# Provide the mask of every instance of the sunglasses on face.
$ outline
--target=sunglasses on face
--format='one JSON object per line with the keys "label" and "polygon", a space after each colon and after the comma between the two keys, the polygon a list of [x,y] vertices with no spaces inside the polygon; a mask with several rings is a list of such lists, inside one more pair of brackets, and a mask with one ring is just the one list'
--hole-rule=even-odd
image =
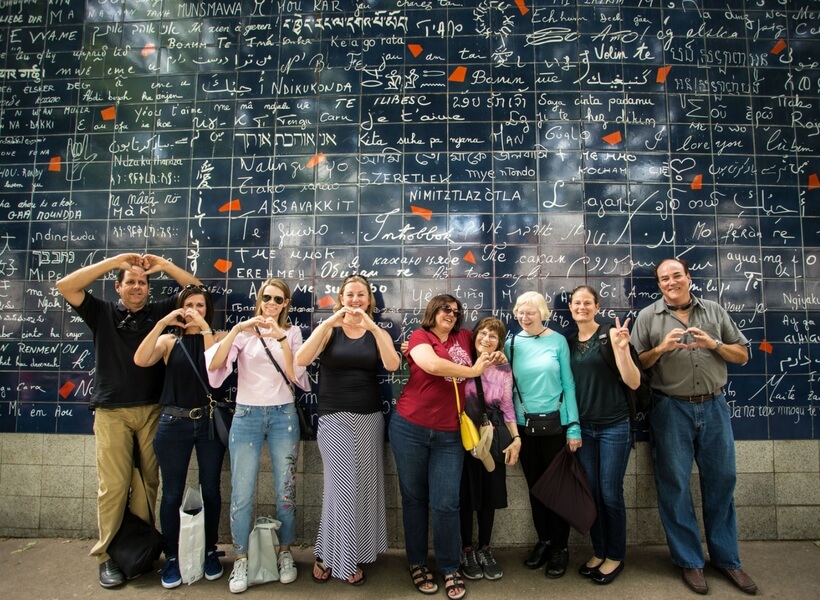
{"label": "sunglasses on face", "polygon": [[458,318],[462,313],[463,312],[459,309],[455,309],[448,305],[443,305],[440,310],[447,314],[453,313],[456,318]]}
{"label": "sunglasses on face", "polygon": [[261,296],[263,304],[264,303],[270,302],[272,299],[276,304],[281,305],[284,303],[285,299],[284,297],[278,295],[276,296],[272,296],[268,294],[264,294]]}

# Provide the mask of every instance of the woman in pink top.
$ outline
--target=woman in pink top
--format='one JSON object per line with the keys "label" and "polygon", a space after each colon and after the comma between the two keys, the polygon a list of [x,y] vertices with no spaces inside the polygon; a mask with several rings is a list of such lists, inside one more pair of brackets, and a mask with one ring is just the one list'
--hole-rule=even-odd
{"label": "woman in pink top", "polygon": [[234,326],[221,343],[210,348],[206,353],[210,383],[216,387],[222,384],[236,364],[238,375],[235,412],[231,428],[229,442],[232,491],[230,510],[231,533],[237,558],[229,582],[230,592],[237,593],[247,590],[247,555],[253,505],[260,458],[263,446],[267,443],[272,464],[278,519],[282,524],[279,532],[280,546],[278,558],[281,584],[295,581],[297,574],[290,548],[295,536],[295,479],[300,440],[299,420],[294,401],[293,383],[305,390],[311,388],[304,368],[295,364],[294,355],[302,343],[301,330],[286,323],[291,296],[289,286],[282,279],[268,279],[260,287],[254,317]]}

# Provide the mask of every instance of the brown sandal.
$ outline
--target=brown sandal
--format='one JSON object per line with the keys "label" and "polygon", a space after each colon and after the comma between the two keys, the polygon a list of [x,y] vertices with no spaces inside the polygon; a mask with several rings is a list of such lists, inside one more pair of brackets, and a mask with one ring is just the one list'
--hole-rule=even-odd
{"label": "brown sandal", "polygon": [[432,574],[425,564],[419,565],[411,565],[410,569],[410,573],[413,583],[417,590],[423,594],[428,595],[436,594],[438,591],[438,586],[433,579]]}

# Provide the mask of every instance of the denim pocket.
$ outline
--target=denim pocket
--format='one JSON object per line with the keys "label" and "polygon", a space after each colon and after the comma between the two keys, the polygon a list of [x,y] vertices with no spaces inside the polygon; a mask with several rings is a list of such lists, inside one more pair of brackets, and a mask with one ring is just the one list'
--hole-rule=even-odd
{"label": "denim pocket", "polygon": [[294,415],[298,412],[294,403],[289,403],[288,404],[284,404],[281,408],[284,415]]}

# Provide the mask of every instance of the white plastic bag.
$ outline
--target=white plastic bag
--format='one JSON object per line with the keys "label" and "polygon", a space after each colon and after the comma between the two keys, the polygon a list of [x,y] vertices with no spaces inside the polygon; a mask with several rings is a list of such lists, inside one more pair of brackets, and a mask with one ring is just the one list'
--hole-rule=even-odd
{"label": "white plastic bag", "polygon": [[205,546],[205,532],[204,509],[201,495],[201,491],[188,487],[185,494],[180,510],[180,527],[178,547],[178,563],[183,583],[191,584],[202,578],[204,574]]}
{"label": "white plastic bag", "polygon": [[277,532],[281,526],[281,522],[269,517],[258,517],[250,535],[248,553],[248,585],[257,585],[268,582],[279,580],[279,573],[276,549],[279,544]]}

